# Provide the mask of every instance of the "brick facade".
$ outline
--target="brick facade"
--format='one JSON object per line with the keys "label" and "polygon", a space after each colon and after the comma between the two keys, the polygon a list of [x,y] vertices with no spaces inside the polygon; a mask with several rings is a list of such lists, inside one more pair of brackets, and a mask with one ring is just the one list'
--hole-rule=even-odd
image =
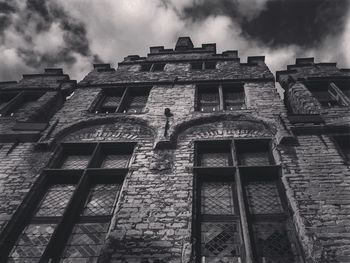
{"label": "brick facade", "polygon": [[[248,57],[247,63],[241,63],[236,51],[227,51],[217,55],[215,44],[204,44],[199,48],[194,48],[189,38],[180,38],[175,50],[162,47],[151,47],[147,57],[129,56],[114,69],[107,64],[98,64],[78,85],[59,69],[47,69],[44,74],[24,76],[19,83],[0,82],[1,97],[10,92],[41,92],[41,96],[29,105],[19,108],[14,114],[2,116],[0,124],[0,201],[0,252],[0,256],[7,257],[12,249],[5,244],[18,238],[14,225],[20,222],[23,230],[25,223],[20,217],[30,217],[29,207],[33,201],[44,170],[54,159],[61,144],[106,142],[115,143],[128,141],[136,143],[115,207],[113,215],[98,262],[133,262],[137,263],[176,262],[201,262],[196,247],[200,241],[194,232],[198,223],[194,206],[196,196],[195,176],[196,141],[232,141],[243,139],[271,140],[270,146],[275,165],[280,171],[278,177],[286,200],[289,228],[294,234],[299,253],[292,262],[350,262],[349,232],[350,228],[349,164],[335,141],[334,135],[349,135],[350,105],[345,102],[324,108],[308,88],[309,81],[323,81],[329,83],[349,83],[350,75],[348,71],[338,69],[334,63],[316,63],[311,59],[297,59],[296,65],[288,65],[288,70],[277,72],[277,79],[285,90],[284,103],[276,90],[274,77],[264,62],[264,57]],[[244,106],[233,110],[220,109],[212,112],[198,111],[199,90],[197,85],[223,86],[231,83],[242,85],[244,92]],[[106,90],[129,88],[140,91],[151,87],[144,110],[140,113],[124,112],[99,113],[98,108]],[[250,246],[251,237],[242,233],[242,242],[241,262],[255,262],[260,259]],[[197,70],[191,69],[191,62],[216,61],[216,68]],[[141,67],[148,63],[165,63],[164,70],[141,71]],[[246,215],[241,211],[242,232],[248,227]],[[127,91],[121,100],[126,101],[126,96],[132,96]]]}

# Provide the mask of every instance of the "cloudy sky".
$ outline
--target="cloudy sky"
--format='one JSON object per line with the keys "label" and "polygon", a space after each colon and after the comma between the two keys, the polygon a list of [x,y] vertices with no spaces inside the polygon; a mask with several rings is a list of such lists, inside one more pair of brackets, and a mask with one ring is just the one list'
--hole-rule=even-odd
{"label": "cloudy sky", "polygon": [[150,46],[163,45],[167,48],[173,48],[178,36],[190,36],[196,46],[206,43],[216,43],[219,52],[229,49],[237,49],[243,62],[247,56],[266,55],[266,62],[272,71],[284,69],[287,64],[293,64],[296,57],[304,57],[315,56],[317,62],[338,62],[339,67],[350,68],[350,0],[10,0],[0,0],[0,80],[19,80],[22,74],[39,72],[46,67],[61,67],[75,79],[80,80],[92,67],[92,63],[102,62],[114,65],[130,54],[146,55]]}

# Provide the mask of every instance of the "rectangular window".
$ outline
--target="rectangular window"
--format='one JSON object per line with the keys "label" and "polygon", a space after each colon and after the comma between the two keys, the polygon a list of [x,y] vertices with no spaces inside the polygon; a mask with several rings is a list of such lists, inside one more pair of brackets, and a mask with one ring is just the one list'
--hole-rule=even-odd
{"label": "rectangular window", "polygon": [[216,69],[216,61],[198,61],[194,62],[191,62],[191,69],[194,70],[201,70],[212,69]]}
{"label": "rectangular window", "polygon": [[335,85],[339,88],[348,99],[350,99],[350,80],[343,80],[341,81],[334,81]]}
{"label": "rectangular window", "polygon": [[242,85],[236,86],[238,85],[224,85],[223,87],[224,107],[225,110],[229,110],[231,111],[244,108],[245,103],[244,90]]}
{"label": "rectangular window", "polygon": [[314,98],[316,98],[323,107],[331,107],[336,105],[340,105],[340,104],[336,97],[330,90],[330,84],[327,80],[327,82],[312,82],[306,83],[307,88],[309,89],[312,94]]}
{"label": "rectangular window", "polygon": [[14,92],[6,93],[2,93],[0,99],[0,116],[15,116],[21,111],[31,111],[30,107],[36,104],[36,101],[45,93],[39,92],[28,92],[24,91],[26,92],[12,93]]}
{"label": "rectangular window", "polygon": [[141,66],[140,71],[149,72],[155,72],[164,71],[164,68],[166,64],[164,63],[144,63],[146,64],[141,64]]}
{"label": "rectangular window", "polygon": [[238,165],[247,166],[264,166],[273,164],[270,151],[269,142],[268,140],[246,140],[242,139],[242,140],[235,140],[237,156],[237,161]]}
{"label": "rectangular window", "polygon": [[51,261],[56,262],[97,262],[108,230],[121,189],[123,179],[126,174],[129,161],[135,144],[131,142],[122,143],[84,143],[62,144],[51,163],[51,168],[44,170],[44,180],[41,184],[48,185],[43,193],[38,193],[39,197],[34,198],[36,204],[31,212],[31,216],[24,221],[23,229],[12,243],[5,255],[10,262],[47,262]]}
{"label": "rectangular window", "polygon": [[278,179],[280,168],[270,165],[274,163],[270,154],[270,139],[241,139],[232,141],[200,141],[195,144],[195,171],[194,187],[196,191],[195,198],[195,210],[194,217],[197,222],[194,225],[194,232],[200,243],[196,243],[196,262],[244,262],[248,259],[253,262],[263,263],[270,262],[286,262],[291,263],[302,262],[296,241],[284,203]]}
{"label": "rectangular window", "polygon": [[233,83],[229,84],[199,85],[197,87],[197,110],[203,112],[213,112],[225,110],[226,111],[231,111],[243,109],[245,108],[245,101],[244,88],[243,84],[239,83]]}
{"label": "rectangular window", "polygon": [[202,112],[212,112],[219,111],[220,104],[219,97],[219,92],[217,87],[215,86],[199,86],[198,89],[198,110]]}
{"label": "rectangular window", "polygon": [[150,87],[142,87],[138,88],[132,87],[128,87],[126,88],[110,88],[102,90],[102,95],[99,102],[96,105],[95,109],[95,113],[142,113],[146,105],[150,91]]}

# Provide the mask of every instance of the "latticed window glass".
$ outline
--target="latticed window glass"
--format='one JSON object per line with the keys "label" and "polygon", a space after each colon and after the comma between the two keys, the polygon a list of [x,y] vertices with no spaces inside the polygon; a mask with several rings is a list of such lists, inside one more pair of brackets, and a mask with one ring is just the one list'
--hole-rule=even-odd
{"label": "latticed window glass", "polygon": [[207,112],[218,111],[219,109],[219,96],[218,91],[217,89],[209,90],[203,90],[199,89],[198,92],[199,103],[198,108],[199,106],[200,111]]}
{"label": "latticed window glass", "polygon": [[232,189],[232,183],[228,182],[203,182],[201,189],[201,214],[216,214],[220,215],[227,214],[234,214],[233,194]]}
{"label": "latticed window glass", "polygon": [[201,227],[201,254],[202,258],[205,257],[205,262],[238,262],[233,260],[238,258],[240,254],[240,245],[241,241],[237,223],[233,222],[202,222]]}
{"label": "latticed window glass", "polygon": [[277,186],[275,182],[250,182],[245,186],[248,202],[249,210],[251,214],[268,214],[283,213],[283,209],[278,191]]}
{"label": "latticed window glass", "polygon": [[102,105],[104,106],[102,107],[109,107],[117,109],[120,103],[121,97],[119,96],[106,96],[104,100]]}
{"label": "latticed window glass", "polygon": [[261,222],[253,224],[253,231],[254,239],[259,261],[261,263],[296,263],[297,254],[295,245],[291,241],[290,234],[291,230],[287,231],[285,222]]}
{"label": "latticed window glass", "polygon": [[111,215],[113,210],[116,198],[119,193],[121,185],[119,184],[102,184],[96,185],[91,189],[87,202],[83,211],[83,215],[87,216],[106,215]]}
{"label": "latticed window glass", "polygon": [[224,109],[227,110],[234,110],[241,109],[244,105],[244,92],[240,90],[239,91],[225,90],[224,91]]}
{"label": "latticed window glass", "polygon": [[127,167],[128,164],[130,159],[130,155],[116,154],[113,154],[109,155],[105,155],[102,161],[101,168],[120,168]]}
{"label": "latticed window glass", "polygon": [[214,167],[229,166],[230,164],[230,154],[225,152],[215,152],[211,153],[200,153],[199,156],[199,162],[201,166]]}
{"label": "latticed window glass", "polygon": [[90,159],[90,155],[68,155],[65,159],[61,167],[63,169],[85,169],[87,166]]}
{"label": "latticed window glass", "polygon": [[40,258],[42,255],[53,233],[56,226],[55,224],[29,224],[23,231],[17,241],[10,254],[7,262],[39,262]]}
{"label": "latticed window glass", "polygon": [[132,95],[129,99],[129,103],[127,108],[127,112],[134,113],[138,113],[142,112],[145,106],[146,106],[148,96],[147,94],[143,94],[141,95]]}
{"label": "latticed window glass", "polygon": [[71,235],[65,247],[61,261],[65,263],[84,262],[95,263],[97,261],[107,233],[109,223],[80,223],[75,225]]}
{"label": "latticed window glass", "polygon": [[62,216],[64,211],[75,189],[75,185],[54,185],[49,188],[37,209],[35,216],[43,216],[47,217],[56,216]]}
{"label": "latticed window glass", "polygon": [[264,151],[257,151],[255,152],[243,152],[239,153],[239,163],[240,165],[253,166],[260,166],[269,165],[270,163],[268,152]]}

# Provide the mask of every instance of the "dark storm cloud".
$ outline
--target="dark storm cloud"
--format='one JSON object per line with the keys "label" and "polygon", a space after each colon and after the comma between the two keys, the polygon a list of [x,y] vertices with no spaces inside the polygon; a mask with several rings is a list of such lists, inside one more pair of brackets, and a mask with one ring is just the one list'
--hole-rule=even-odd
{"label": "dark storm cloud", "polygon": [[[14,4],[10,5],[5,2],[0,2],[0,27],[2,40],[0,44],[10,41],[7,37],[6,32],[10,32],[11,36],[16,35],[17,39],[16,43],[7,43],[14,51],[27,67],[35,69],[50,66],[63,65],[70,67],[77,62],[76,55],[87,57],[93,62],[101,62],[97,54],[91,52],[87,35],[86,29],[84,24],[71,16],[60,6],[55,1],[45,0],[27,0],[23,6]],[[41,43],[35,39],[48,33],[47,40],[57,37],[50,32],[55,24],[62,35],[62,43],[60,43],[50,49],[40,49],[40,45],[45,45],[45,43]]]}
{"label": "dark storm cloud", "polygon": [[[220,0],[216,1],[205,0],[201,1],[195,1],[184,9],[182,14],[184,19],[194,21],[203,20],[210,16],[224,15],[229,17],[242,28],[242,36],[253,41],[259,41],[271,47],[295,44],[306,47],[311,47],[323,40],[324,36],[341,34],[344,30],[345,24],[350,6],[350,1],[344,0],[264,0],[265,4],[259,8],[254,7],[254,5],[247,9],[243,10],[242,7],[243,0]],[[249,1],[253,4],[259,1]]]}

